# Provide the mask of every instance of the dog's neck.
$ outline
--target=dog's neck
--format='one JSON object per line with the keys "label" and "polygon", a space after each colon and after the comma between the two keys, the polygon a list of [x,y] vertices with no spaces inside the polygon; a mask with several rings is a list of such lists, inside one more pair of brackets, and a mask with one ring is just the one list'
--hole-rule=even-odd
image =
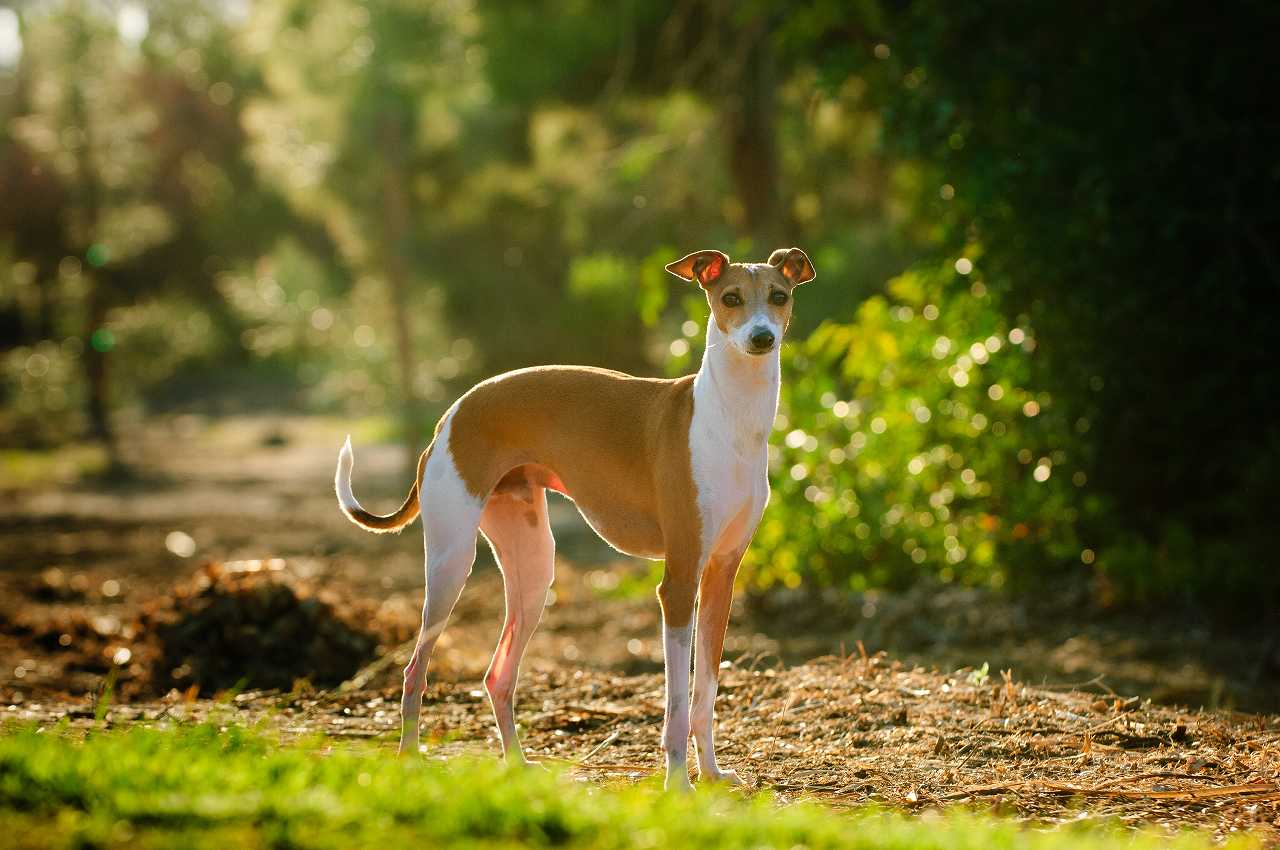
{"label": "dog's neck", "polygon": [[701,411],[709,415],[706,421],[720,423],[726,431],[721,436],[731,444],[738,455],[745,456],[764,451],[776,416],[780,389],[780,353],[778,347],[767,355],[752,356],[735,348],[713,319],[708,320],[704,357],[694,382],[695,416]]}

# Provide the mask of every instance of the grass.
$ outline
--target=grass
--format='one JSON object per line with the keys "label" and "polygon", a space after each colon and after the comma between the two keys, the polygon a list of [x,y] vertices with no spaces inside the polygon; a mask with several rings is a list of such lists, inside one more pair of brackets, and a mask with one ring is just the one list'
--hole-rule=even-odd
{"label": "grass", "polygon": [[[0,734],[0,848],[168,847],[379,848],[400,846],[622,848],[859,848],[1012,848],[1089,850],[1210,847],[1209,835],[1191,832],[1176,838],[1096,826],[1038,830],[990,815],[965,812],[919,816],[867,810],[851,814],[809,804],[779,806],[762,794],[749,798],[706,787],[689,796],[667,796],[653,783],[611,788],[592,787],[550,771],[505,771],[497,762],[398,760],[375,748],[334,749],[321,740],[284,745],[257,730],[198,726],[94,732],[84,741],[72,740],[64,730],[9,730]],[[1256,846],[1246,837],[1229,846]]]}
{"label": "grass", "polygon": [[86,477],[103,473],[109,466],[106,452],[101,446],[91,443],[76,443],[53,449],[0,449],[0,476],[6,487],[18,489],[49,483],[73,483]]}

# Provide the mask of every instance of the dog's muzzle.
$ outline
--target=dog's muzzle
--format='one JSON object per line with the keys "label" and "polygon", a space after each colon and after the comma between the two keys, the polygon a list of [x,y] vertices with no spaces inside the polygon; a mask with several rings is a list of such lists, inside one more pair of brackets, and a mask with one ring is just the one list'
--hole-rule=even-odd
{"label": "dog's muzzle", "polygon": [[771,351],[776,341],[776,338],[773,332],[767,328],[756,328],[752,332],[749,338],[750,347],[749,353],[759,355],[767,353]]}

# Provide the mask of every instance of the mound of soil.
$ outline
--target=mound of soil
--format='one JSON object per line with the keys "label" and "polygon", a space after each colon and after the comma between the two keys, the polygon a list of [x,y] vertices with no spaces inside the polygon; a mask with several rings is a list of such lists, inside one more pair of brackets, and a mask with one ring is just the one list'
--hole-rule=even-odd
{"label": "mound of soil", "polygon": [[357,671],[376,654],[379,637],[357,625],[352,611],[340,609],[339,600],[324,598],[286,570],[282,560],[268,560],[225,565],[216,562],[204,565],[192,580],[143,615],[143,631],[158,649],[149,680],[160,693],[173,687],[185,691],[195,687],[202,696],[230,688],[291,689],[301,680],[323,687],[339,684]]}

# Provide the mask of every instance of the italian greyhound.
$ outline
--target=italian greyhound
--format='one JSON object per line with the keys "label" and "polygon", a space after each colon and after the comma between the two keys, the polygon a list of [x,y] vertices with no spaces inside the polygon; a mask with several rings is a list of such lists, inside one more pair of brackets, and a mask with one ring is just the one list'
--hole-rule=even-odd
{"label": "italian greyhound", "polygon": [[[735,575],[768,500],[767,441],[776,415],[780,386],[780,343],[791,319],[794,288],[815,278],[815,270],[803,250],[775,250],[766,263],[733,263],[722,251],[700,250],[666,266],[668,272],[703,288],[711,311],[703,360],[696,374],[670,380],[644,378],[593,367],[545,366],[508,372],[477,384],[446,411],[418,462],[416,478],[399,510],[383,517],[364,510],[351,492],[353,458],[349,436],[339,453],[335,483],[340,508],[352,522],[372,532],[398,532],[421,513],[426,544],[426,590],[421,629],[404,675],[400,753],[416,753],[427,663],[473,566],[477,529],[488,539],[505,581],[505,624],[484,680],[507,761],[525,763],[515,723],[514,697],[521,658],[542,614],[554,570],[554,542],[547,512],[547,489],[571,498],[591,528],[620,553],[666,562],[657,593],[661,605],[666,687],[663,741],[667,789],[689,790],[688,737],[694,736],[700,779],[742,784],[735,772],[718,767],[713,742],[714,700]],[[692,707],[689,700],[691,652],[694,666]]]}

